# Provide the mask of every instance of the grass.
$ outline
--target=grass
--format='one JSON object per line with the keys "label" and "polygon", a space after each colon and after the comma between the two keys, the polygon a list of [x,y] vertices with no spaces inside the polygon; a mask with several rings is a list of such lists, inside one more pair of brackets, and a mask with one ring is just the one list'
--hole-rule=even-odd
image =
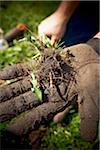
{"label": "grass", "polygon": [[61,124],[57,125],[53,123],[51,123],[49,130],[49,134],[42,139],[42,149],[45,150],[52,150],[50,149],[54,150],[58,149],[59,150],[74,150],[72,149],[77,150],[92,150],[95,143],[94,144],[90,144],[90,143],[85,141],[80,137],[79,130],[79,122],[80,124],[79,114],[77,113],[72,113],[70,112],[65,118]]}
{"label": "grass", "polygon": [[[9,1],[5,4],[4,8],[0,8],[0,26],[4,31],[4,33],[8,32],[10,29],[14,28],[17,24],[22,22],[28,24],[29,27],[32,32],[36,35],[37,33],[38,25],[44,18],[52,13],[57,7],[59,3],[60,2],[49,1],[45,2],[37,1],[39,2],[33,1],[18,2],[16,1]],[[62,150],[73,150],[71,149],[78,150],[91,150],[93,149],[96,142],[92,144],[89,143],[84,141],[80,136],[79,129],[79,121],[80,123],[79,115],[78,113],[74,113],[70,112],[66,117],[64,121],[59,126],[53,123],[50,124],[49,132],[48,135],[43,138],[42,143],[42,149],[45,150],[57,150],[55,149]],[[30,42],[26,39],[26,40],[20,42],[16,41],[14,41],[11,47],[4,51],[0,51],[0,68],[4,68],[5,66],[20,62],[27,61],[30,59],[37,53],[35,49],[35,52],[34,49]],[[6,125],[6,123],[1,123],[0,126],[0,131],[4,130]],[[29,34],[26,32],[24,37],[28,38]]]}
{"label": "grass", "polygon": [[40,2],[33,1],[33,2],[31,1],[13,2],[8,1],[10,2],[6,3],[6,7],[8,8],[4,9],[1,8],[0,13],[0,20],[3,20],[1,21],[0,22],[0,26],[5,32],[5,33],[16,26],[18,23],[22,22],[28,24],[28,25],[33,32],[37,33],[37,29],[38,25],[42,20],[43,19],[47,16],[49,15],[57,8],[58,2],[49,2],[51,1],[44,2],[38,1]]}

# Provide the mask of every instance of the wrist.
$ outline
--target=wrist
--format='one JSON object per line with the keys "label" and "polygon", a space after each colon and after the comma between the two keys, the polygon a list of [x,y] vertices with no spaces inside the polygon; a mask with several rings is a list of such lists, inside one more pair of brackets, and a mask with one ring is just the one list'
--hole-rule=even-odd
{"label": "wrist", "polygon": [[57,18],[60,18],[61,22],[65,22],[63,23],[67,24],[70,18],[67,14],[66,16],[66,12],[65,14],[63,10],[63,12],[58,9],[58,10],[55,11],[55,14]]}

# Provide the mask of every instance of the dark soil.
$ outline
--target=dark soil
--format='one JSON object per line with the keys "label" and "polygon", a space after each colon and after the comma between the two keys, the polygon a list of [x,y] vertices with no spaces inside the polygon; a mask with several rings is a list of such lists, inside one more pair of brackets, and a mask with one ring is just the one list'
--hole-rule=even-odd
{"label": "dark soil", "polygon": [[[62,59],[62,58],[59,53],[60,52],[55,52],[53,51],[49,52],[50,50],[48,49],[47,48],[41,58],[41,66],[37,72],[37,78],[40,85],[41,89],[43,89],[44,94],[48,95],[48,97],[49,101],[53,101],[53,99],[56,99],[55,102],[60,97],[63,101],[67,101],[70,88],[71,81],[75,82],[75,73],[73,67],[71,66],[70,57],[74,57],[73,56],[69,56],[67,60],[67,57],[66,60]],[[56,92],[55,95],[52,91],[54,90],[55,87],[57,91],[59,97],[57,99],[57,97],[55,98]]]}

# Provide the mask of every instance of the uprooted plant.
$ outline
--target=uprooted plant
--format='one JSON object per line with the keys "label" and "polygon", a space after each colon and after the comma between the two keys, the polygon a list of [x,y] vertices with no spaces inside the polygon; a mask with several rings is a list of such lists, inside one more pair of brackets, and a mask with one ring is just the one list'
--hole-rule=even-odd
{"label": "uprooted plant", "polygon": [[[14,121],[9,124],[8,130],[11,130],[17,134],[25,134],[30,131],[39,127],[40,125],[45,123],[52,119],[52,118],[55,114],[71,104],[72,100],[71,89],[75,82],[75,72],[70,61],[74,56],[69,53],[69,51],[68,51],[66,60],[63,59],[63,56],[60,55],[61,50],[57,51],[53,51],[55,50],[45,48],[43,53],[35,63],[38,62],[38,68],[37,66],[34,72],[33,78],[31,77],[33,72],[34,61],[30,63],[24,64],[13,65],[13,66],[7,68],[0,72],[0,78],[5,80],[8,79],[17,78],[16,80],[9,84],[2,87],[1,86],[0,92],[1,94],[0,99],[1,103],[0,108],[0,117],[1,121],[9,120],[10,119],[14,117],[17,117]],[[38,96],[41,100],[41,96],[42,97],[42,101],[37,100]],[[34,91],[30,90],[34,87]],[[24,111],[23,115],[20,114]],[[37,95],[37,98],[35,95]],[[33,84],[32,82],[33,79]],[[37,87],[38,84],[38,89]]]}
{"label": "uprooted plant", "polygon": [[[78,106],[81,118],[81,132],[87,139],[92,141],[96,136],[96,128],[92,128],[94,126],[97,126],[98,120],[98,110],[97,105],[94,105],[94,99],[98,100],[98,95],[96,89],[94,95],[93,93],[97,86],[98,77],[96,80],[98,61],[98,56],[93,49],[89,46],[85,44],[78,44],[80,45],[73,46],[65,49],[61,51],[60,50],[56,51],[53,49],[44,48],[42,52],[40,57],[35,57],[36,61],[32,60],[31,62],[24,64],[19,64],[8,67],[0,71],[0,80],[6,80],[13,79],[13,82],[7,85],[0,87],[0,119],[2,122],[7,120],[11,120],[6,129],[16,135],[26,135],[32,131],[38,129],[42,125],[47,125],[49,121],[51,121],[56,114],[64,110],[75,102],[76,102],[78,96]],[[38,100],[37,94],[33,92],[41,90],[42,101]],[[89,128],[92,121],[93,126],[89,129],[87,125]],[[88,128],[91,132],[88,134],[87,130]],[[33,79],[36,79],[37,80],[32,83]],[[35,61],[35,70],[33,70]],[[94,87],[91,86],[94,81]],[[91,101],[91,94],[92,94],[93,98]],[[89,84],[85,83],[86,79]],[[34,71],[33,78],[31,76]],[[34,87],[34,91],[30,90]],[[91,73],[94,76],[90,77]],[[83,113],[85,117],[83,119]],[[91,71],[91,66],[93,67]],[[89,117],[91,113],[91,118]],[[95,117],[95,121],[93,120]]]}

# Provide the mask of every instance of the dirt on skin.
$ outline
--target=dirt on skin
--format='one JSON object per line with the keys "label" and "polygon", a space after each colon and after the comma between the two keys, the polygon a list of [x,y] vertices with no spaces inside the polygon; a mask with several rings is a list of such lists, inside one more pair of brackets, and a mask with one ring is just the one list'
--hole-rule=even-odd
{"label": "dirt on skin", "polygon": [[[72,96],[70,100],[70,92],[72,85],[76,82],[75,79],[75,72],[72,66],[71,67],[71,63],[70,59],[74,57],[74,56],[68,53],[68,59],[64,60],[59,54],[59,52],[55,52],[51,50],[46,49],[42,55],[40,61],[40,66],[36,73],[35,74],[40,88],[42,92],[43,101],[42,102],[38,100],[32,92],[31,89],[32,88],[30,73],[32,69],[25,68],[25,65],[21,65],[19,64],[9,68],[6,68],[6,70],[1,71],[1,79],[12,79],[18,77],[25,76],[12,83],[8,85],[6,85],[0,88],[0,99],[1,103],[0,105],[1,109],[0,114],[0,120],[3,121],[8,120],[16,116],[16,119],[9,124],[7,128],[7,131],[14,134],[19,136],[26,135],[32,131],[38,129],[41,125],[45,125],[50,121],[51,121],[55,114],[56,114],[61,111],[62,111],[68,106],[72,104]],[[43,132],[41,135],[33,132],[35,137],[37,137],[35,141],[39,141],[37,139],[41,139],[45,133]],[[32,141],[33,148],[34,150],[34,146],[39,146],[39,144],[33,144],[36,142]],[[30,141],[31,140],[33,135],[31,133],[30,137]],[[8,76],[7,77],[6,72],[8,72]],[[25,112],[23,115],[20,113]],[[20,71],[21,68],[21,73]]]}
{"label": "dirt on skin", "polygon": [[[69,59],[64,60],[60,55],[59,52],[51,50],[45,49],[45,50],[41,57],[40,62],[40,66],[39,68],[35,74],[40,88],[42,92],[42,99],[43,97],[42,103],[34,97],[34,95],[31,90],[32,85],[29,78],[28,77],[24,77],[24,79],[18,80],[18,81],[14,83],[0,88],[1,93],[0,95],[1,101],[5,101],[0,103],[3,110],[0,114],[1,121],[4,121],[13,118],[13,117],[18,115],[18,118],[16,117],[16,121],[11,124],[8,126],[8,130],[15,134],[20,135],[26,134],[31,131],[37,129],[38,129],[41,124],[45,124],[52,119],[54,115],[63,110],[68,106],[71,105],[72,100],[72,96],[70,99],[70,92],[73,85],[76,81],[75,80],[75,72],[72,66],[71,65],[71,61],[70,61],[74,56],[68,52],[67,56],[65,57]],[[7,70],[9,70],[8,74],[9,75],[4,78],[15,78],[16,75],[18,75],[18,77],[23,74],[26,75],[27,72],[30,76],[30,74],[29,70],[27,71],[27,65],[26,68],[22,65],[17,65],[16,69],[15,66],[8,68],[10,69],[3,70],[3,74],[1,71],[1,75],[5,74]],[[24,115],[20,115],[20,113],[25,112],[23,111],[29,110]],[[21,69],[21,74],[19,69],[19,68]],[[17,73],[15,76],[15,72],[17,72]],[[37,101],[38,103],[35,102]]]}

